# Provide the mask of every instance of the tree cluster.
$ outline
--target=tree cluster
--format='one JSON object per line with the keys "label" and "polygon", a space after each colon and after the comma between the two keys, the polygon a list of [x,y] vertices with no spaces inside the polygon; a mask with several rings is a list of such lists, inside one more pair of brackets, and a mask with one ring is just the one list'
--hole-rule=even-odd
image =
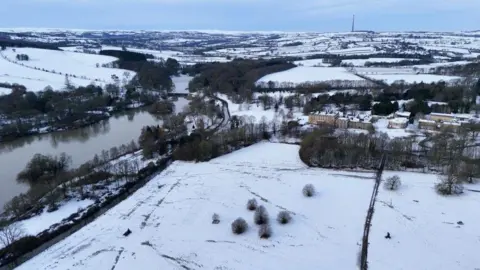
{"label": "tree cluster", "polygon": [[189,71],[190,75],[197,75],[189,84],[189,89],[193,92],[206,89],[215,92],[223,93],[229,95],[239,95],[245,98],[250,95],[256,81],[262,77],[268,74],[286,70],[296,66],[284,60],[247,60],[237,59],[227,63],[220,63],[198,64],[191,67]]}
{"label": "tree cluster", "polygon": [[20,61],[29,61],[29,56],[26,54],[17,54],[16,57],[17,60]]}
{"label": "tree cluster", "polygon": [[40,128],[49,127],[50,130],[65,129],[70,129],[85,126],[107,118],[111,112],[107,107],[112,107],[114,112],[128,109],[130,104],[139,103],[147,105],[158,99],[153,93],[146,91],[138,91],[133,88],[128,88],[125,95],[121,96],[118,86],[111,84],[106,86],[106,92],[100,87],[92,85],[85,87],[72,88],[70,91],[55,91],[48,87],[43,91],[35,92],[26,92],[24,88],[20,86],[14,86],[11,94],[0,96],[0,116],[5,119],[10,120],[3,122],[0,126],[0,140],[13,139],[34,133]]}
{"label": "tree cluster", "polygon": [[432,136],[419,143],[413,138],[398,138],[390,139],[385,134],[375,135],[356,134],[348,132],[336,135],[327,130],[315,130],[303,137],[300,150],[300,157],[308,166],[331,168],[357,168],[374,169],[379,165],[383,154],[388,154],[388,161],[384,168],[392,170],[403,170],[409,168],[419,168],[425,171],[444,171],[447,167],[456,169],[448,171],[450,175],[454,175],[461,182],[473,182],[475,178],[480,176],[480,164],[479,160],[480,147],[475,141],[478,136],[478,128],[472,127],[477,125],[460,129],[456,136],[447,132],[443,132]]}

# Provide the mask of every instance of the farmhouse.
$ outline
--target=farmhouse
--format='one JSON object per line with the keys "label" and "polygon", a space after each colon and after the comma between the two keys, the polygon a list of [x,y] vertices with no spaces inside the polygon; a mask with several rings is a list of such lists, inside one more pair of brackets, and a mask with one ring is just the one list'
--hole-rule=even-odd
{"label": "farmhouse", "polygon": [[336,127],[345,129],[349,128],[358,129],[365,129],[367,130],[372,128],[373,126],[370,120],[370,116],[340,116],[340,113],[334,113],[336,114],[330,113],[331,114],[325,113],[318,113],[309,115],[309,123],[315,125],[331,125]]}

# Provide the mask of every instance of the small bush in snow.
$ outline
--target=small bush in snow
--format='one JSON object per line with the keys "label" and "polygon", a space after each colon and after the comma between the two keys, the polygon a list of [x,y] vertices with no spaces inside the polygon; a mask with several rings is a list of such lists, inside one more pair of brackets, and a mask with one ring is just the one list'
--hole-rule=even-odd
{"label": "small bush in snow", "polygon": [[292,218],[291,217],[290,213],[287,211],[282,211],[278,213],[277,217],[277,221],[281,224],[286,224],[290,222]]}
{"label": "small bush in snow", "polygon": [[265,207],[261,205],[255,210],[254,217],[254,223],[258,225],[268,224],[269,220],[268,212],[267,211]]}
{"label": "small bush in snow", "polygon": [[271,237],[272,233],[271,227],[267,224],[264,224],[260,226],[259,233],[259,237],[263,239],[267,239]]}
{"label": "small bush in snow", "polygon": [[312,184],[309,184],[305,185],[302,191],[302,192],[306,197],[310,197],[314,196],[316,192],[315,193],[315,189],[313,185]]}
{"label": "small bush in snow", "polygon": [[443,180],[435,185],[435,188],[438,193],[442,195],[458,195],[463,193],[464,187],[459,183],[457,183],[453,181]]}
{"label": "small bush in snow", "polygon": [[247,209],[251,211],[257,210],[256,209],[258,205],[256,199],[250,199],[249,201],[248,199],[247,205]]}
{"label": "small bush in snow", "polygon": [[219,224],[220,222],[219,215],[215,213],[214,213],[212,217],[212,224]]}
{"label": "small bush in snow", "polygon": [[231,224],[232,232],[235,234],[241,234],[245,232],[248,228],[248,225],[246,221],[242,218],[238,218]]}
{"label": "small bush in snow", "polygon": [[393,190],[398,190],[401,185],[401,183],[400,178],[396,175],[391,177],[390,177],[386,179],[384,183],[384,187],[385,189],[395,191]]}

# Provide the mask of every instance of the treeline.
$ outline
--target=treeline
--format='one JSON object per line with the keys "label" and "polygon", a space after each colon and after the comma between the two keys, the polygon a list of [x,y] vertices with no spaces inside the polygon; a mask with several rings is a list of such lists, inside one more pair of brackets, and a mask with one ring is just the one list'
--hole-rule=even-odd
{"label": "treeline", "polygon": [[101,50],[98,54],[103,55],[110,56],[118,58],[122,61],[128,62],[147,61],[147,58],[145,54],[130,51],[122,50]]}
{"label": "treeline", "polygon": [[[413,115],[418,112],[425,114],[432,112],[449,113],[469,113],[472,109],[476,108],[476,98],[480,93],[480,83],[478,80],[475,84],[463,83],[456,85],[449,85],[444,82],[432,83],[428,84],[422,83],[417,83],[407,86],[401,84],[393,85],[377,95],[374,100],[382,103],[386,103],[401,100],[413,100],[413,101],[405,105],[404,109],[411,111]],[[443,104],[433,104],[432,106],[428,106],[429,101],[445,103]]]}
{"label": "treeline", "polygon": [[433,61],[433,57],[430,55],[422,54],[400,53],[375,53],[377,54],[361,55],[351,55],[329,54],[318,54],[307,56],[306,59],[324,59],[331,60],[335,59],[340,60],[365,59],[374,58],[395,58],[416,59],[428,61]]}
{"label": "treeline", "polygon": [[379,164],[383,154],[387,154],[386,169],[393,170],[418,169],[425,171],[436,171],[443,172],[445,168],[456,167],[456,177],[467,182],[473,182],[475,178],[480,176],[480,162],[478,154],[479,146],[471,138],[478,135],[478,130],[471,132],[465,130],[457,137],[447,133],[441,133],[430,138],[426,142],[418,144],[414,137],[389,139],[386,135],[375,136],[352,133],[346,133],[335,135],[324,130],[316,130],[303,138],[300,150],[300,159],[311,167],[363,169],[375,169]]}
{"label": "treeline", "polygon": [[297,91],[303,93],[318,93],[332,90],[343,89],[365,89],[377,87],[376,84],[366,80],[327,80],[314,82],[316,81],[302,83],[298,84],[291,82],[283,82],[279,83],[271,81],[265,82],[260,82],[256,84],[252,89],[256,92],[265,92],[288,91]]}
{"label": "treeline", "polygon": [[403,60],[396,62],[368,62],[370,61],[365,62],[364,66],[367,67],[386,67],[386,68],[390,67],[403,66],[420,65],[424,65],[433,63],[433,59],[418,59],[413,60]]}
{"label": "treeline", "polygon": [[147,56],[143,54],[135,52],[115,50],[106,50],[100,52],[100,54],[112,56],[119,58],[115,65],[119,68],[134,71],[138,74],[133,78],[132,83],[148,90],[165,91],[172,91],[173,87],[173,83],[170,76],[175,76],[179,74],[180,69],[180,65],[177,60],[170,58],[162,62],[155,62],[147,61]]}
{"label": "treeline", "polygon": [[47,87],[44,91],[36,92],[27,92],[23,89],[15,90],[9,95],[0,96],[0,116],[3,118],[0,127],[0,141],[19,137],[39,132],[39,129],[46,128],[50,130],[69,129],[85,126],[109,117],[110,113],[127,109],[132,104],[138,103],[145,104],[150,104],[158,99],[157,94],[145,91],[139,91],[133,87],[129,87],[122,95],[120,88],[116,85],[107,85],[105,90],[98,86],[90,85],[86,87],[79,87],[69,91],[55,91]]}
{"label": "treeline", "polygon": [[473,63],[468,63],[464,65],[444,66],[435,68],[435,73],[437,74],[444,75],[461,76],[465,77],[470,76],[474,76],[478,77],[480,73],[480,62],[471,62]]}
{"label": "treeline", "polygon": [[345,106],[351,105],[355,106],[358,110],[365,111],[371,110],[372,106],[372,95],[364,95],[352,94],[348,93],[336,93],[333,95],[324,94],[326,95],[318,95],[317,97],[313,97],[305,103],[303,110],[304,114],[308,114],[317,111],[324,111],[325,107],[330,104],[335,104],[336,106],[345,108]]}
{"label": "treeline", "polygon": [[225,63],[197,64],[187,70],[190,75],[196,75],[194,79],[189,83],[189,88],[192,92],[208,89],[214,92],[224,93],[231,96],[236,95],[243,97],[251,96],[251,91],[254,87],[255,82],[262,77],[269,74],[289,69],[295,67],[295,65],[284,60],[235,60]]}
{"label": "treeline", "polygon": [[60,50],[56,44],[48,43],[37,42],[22,40],[14,40],[2,38],[0,38],[0,46],[3,50],[7,47],[13,47],[22,48],[26,47],[42,49],[55,50]]}

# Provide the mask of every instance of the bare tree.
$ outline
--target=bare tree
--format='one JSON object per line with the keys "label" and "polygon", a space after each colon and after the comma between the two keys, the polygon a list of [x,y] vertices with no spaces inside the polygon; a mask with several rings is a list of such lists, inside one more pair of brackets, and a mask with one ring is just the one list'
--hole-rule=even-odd
{"label": "bare tree", "polygon": [[16,223],[11,224],[0,228],[0,244],[1,244],[6,247],[10,245],[14,242],[23,237],[24,233],[24,231],[20,224]]}

